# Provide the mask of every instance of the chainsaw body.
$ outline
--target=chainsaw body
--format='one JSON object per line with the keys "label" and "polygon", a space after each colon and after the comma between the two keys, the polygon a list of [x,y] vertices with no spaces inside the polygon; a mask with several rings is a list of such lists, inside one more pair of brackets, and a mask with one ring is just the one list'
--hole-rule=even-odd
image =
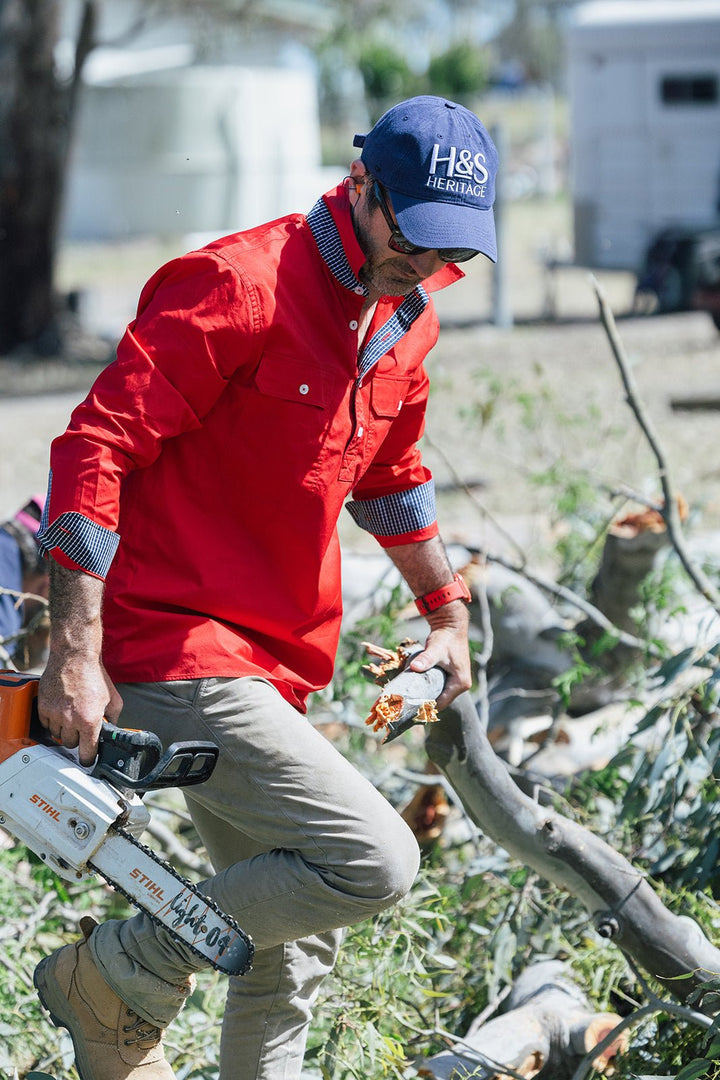
{"label": "chainsaw body", "polygon": [[218,756],[217,746],[206,742],[177,742],[165,750],[153,732],[124,730],[103,722],[96,761],[90,769],[80,765],[77,752],[55,744],[40,724],[37,713],[38,677],[0,670],[0,825],[22,842],[61,877],[77,882],[98,873],[175,937],[189,945],[219,970],[239,975],[250,966],[252,943],[231,918],[223,914],[208,898],[138,840],[151,819],[140,794],[152,789],[201,783],[211,775]]}
{"label": "chainsaw body", "polygon": [[0,764],[0,824],[20,840],[62,877],[75,881],[89,875],[88,864],[104,841],[110,828],[118,824],[139,838],[149,822],[150,816],[140,797],[132,792],[122,795],[108,783],[90,775],[62,750],[36,744],[25,747]]}
{"label": "chainsaw body", "polygon": [[53,743],[37,718],[38,677],[10,672],[0,672],[0,823],[63,877],[73,881],[87,875],[87,864],[97,852],[111,827],[121,827],[138,838],[151,819],[139,793],[162,787],[201,782],[210,776],[218,755],[217,748],[209,743],[175,743],[164,754],[158,738],[148,731],[126,731],[104,722],[100,737],[97,761],[90,770],[80,765],[77,753]]}

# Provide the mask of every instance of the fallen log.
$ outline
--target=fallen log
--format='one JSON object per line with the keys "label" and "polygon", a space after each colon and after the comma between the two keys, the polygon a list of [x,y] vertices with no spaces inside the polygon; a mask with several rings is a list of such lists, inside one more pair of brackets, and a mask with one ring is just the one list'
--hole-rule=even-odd
{"label": "fallen log", "polygon": [[[595,834],[522,792],[493,750],[481,724],[471,695],[467,692],[458,696],[435,723],[426,726],[425,746],[430,761],[444,773],[472,821],[502,848],[546,879],[574,894],[591,914],[598,934],[625,950],[637,964],[682,1001],[703,984],[720,973],[720,953],[693,919],[673,914],[663,904],[641,871]],[[411,703],[427,696],[429,672],[417,673],[417,689],[413,684],[415,673],[407,669],[383,685],[383,696],[392,696],[397,680]],[[398,717],[407,720],[407,713],[400,708]]]}
{"label": "fallen log", "polygon": [[467,693],[460,695],[442,715],[441,721],[426,730],[426,748],[430,760],[444,772],[473,822],[504,849],[544,877],[577,897],[591,914],[598,934],[626,950],[636,963],[681,1000],[686,1000],[697,987],[720,972],[720,952],[691,918],[674,915],[664,906],[641,871],[592,832],[522,793],[494,753],[480,724],[472,697]]}
{"label": "fallen log", "polygon": [[[518,977],[504,1005],[503,1013],[487,1022],[473,1022],[465,1036],[450,1049],[414,1063],[419,1076],[435,1080],[505,1080],[508,1069],[529,1080],[570,1080],[578,1065],[621,1021],[616,1013],[594,1012],[585,995],[571,977],[568,966],[560,961],[545,961],[529,967]],[[623,1031],[609,1046],[599,1052],[593,1064],[598,1071],[603,1071],[617,1055],[627,1048],[628,1036]]]}
{"label": "fallen log", "polygon": [[670,406],[673,411],[716,411],[720,410],[720,394],[716,393],[699,394],[681,397],[672,397],[670,400]]}

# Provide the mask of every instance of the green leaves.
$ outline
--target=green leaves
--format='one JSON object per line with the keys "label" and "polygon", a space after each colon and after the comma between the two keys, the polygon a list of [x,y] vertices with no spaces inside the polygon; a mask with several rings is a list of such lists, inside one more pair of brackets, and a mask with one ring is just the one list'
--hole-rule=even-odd
{"label": "green leaves", "polygon": [[675,1080],[704,1080],[708,1080],[710,1067],[713,1063],[710,1059],[705,1058],[701,1059],[697,1059],[685,1066],[677,1076]]}

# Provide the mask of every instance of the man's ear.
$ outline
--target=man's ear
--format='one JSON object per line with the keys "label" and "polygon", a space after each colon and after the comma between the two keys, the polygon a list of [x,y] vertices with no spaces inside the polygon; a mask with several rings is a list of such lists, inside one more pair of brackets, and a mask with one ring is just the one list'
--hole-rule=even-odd
{"label": "man's ear", "polygon": [[360,194],[364,182],[367,175],[367,170],[364,164],[360,159],[356,159],[350,166],[350,177],[356,194]]}

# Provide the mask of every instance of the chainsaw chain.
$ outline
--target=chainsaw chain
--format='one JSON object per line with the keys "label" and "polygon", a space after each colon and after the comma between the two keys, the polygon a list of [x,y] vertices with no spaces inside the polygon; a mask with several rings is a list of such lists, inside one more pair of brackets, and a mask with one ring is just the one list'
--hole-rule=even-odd
{"label": "chainsaw chain", "polygon": [[[242,974],[246,973],[251,968],[254,952],[254,945],[251,939],[242,929],[233,917],[221,910],[214,900],[198,890],[196,886],[183,876],[168,862],[126,830],[116,826],[111,826],[112,831],[137,848],[154,862],[162,866],[179,883],[210,908],[219,916],[237,933],[247,946],[248,952],[248,963]],[[181,937],[153,912],[147,909],[137,898],[130,896],[125,889],[88,860],[87,865],[107,882],[111,887],[122,895],[133,906],[138,907],[157,925],[184,949],[189,950],[217,970],[227,974],[225,970],[215,963],[201,950]]]}

